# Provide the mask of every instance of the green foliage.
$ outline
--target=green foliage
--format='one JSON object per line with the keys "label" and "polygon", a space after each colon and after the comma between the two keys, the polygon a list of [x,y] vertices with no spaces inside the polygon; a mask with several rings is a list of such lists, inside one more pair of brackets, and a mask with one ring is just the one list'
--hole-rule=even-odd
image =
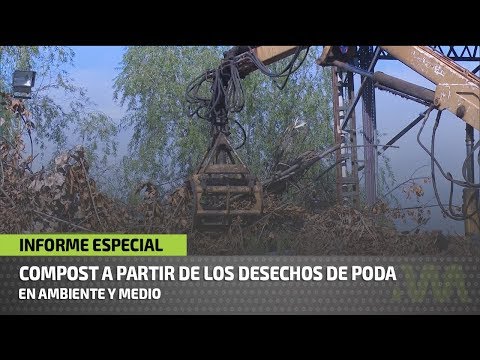
{"label": "green foliage", "polygon": [[222,49],[210,47],[129,47],[124,56],[121,65],[121,71],[115,81],[115,98],[127,107],[127,114],[121,122],[134,130],[130,144],[130,154],[122,160],[128,189],[142,180],[151,179],[158,182],[171,181],[189,172],[199,159],[208,142],[208,123],[187,117],[185,98],[186,86],[192,79],[208,69],[217,65]]}
{"label": "green foliage", "polygon": [[[11,92],[11,80],[14,69],[36,71],[36,81],[32,91],[31,99],[26,101],[26,106],[31,113],[30,119],[35,125],[34,139],[41,151],[45,149],[48,143],[49,150],[54,145],[58,151],[67,145],[67,140],[76,144],[80,142],[86,149],[90,157],[98,158],[98,154],[102,154],[101,160],[105,163],[107,155],[115,153],[116,146],[112,139],[116,135],[117,130],[111,119],[104,114],[95,110],[95,103],[87,97],[85,89],[76,86],[69,74],[68,69],[73,66],[74,52],[67,47],[53,46],[1,46],[0,51],[0,91]],[[21,122],[15,121],[11,115],[0,113],[5,120],[4,129],[4,135],[14,136],[21,131]]]}
{"label": "green foliage", "polygon": [[[123,159],[125,185],[130,187],[140,181],[151,180],[160,184],[184,180],[198,163],[206,150],[209,142],[209,124],[202,119],[187,117],[185,93],[188,83],[204,71],[218,66],[225,48],[213,47],[129,47],[124,55],[119,76],[115,80],[115,96],[127,109],[127,114],[123,122],[134,130],[130,146],[130,154]],[[246,100],[244,110],[233,117],[244,127],[247,134],[247,142],[238,152],[255,174],[262,178],[268,175],[275,150],[282,132],[297,119],[306,121],[306,125],[289,149],[293,157],[308,149],[320,149],[333,142],[330,76],[329,70],[318,67],[314,62],[320,49],[312,48],[307,59],[301,68],[292,75],[285,89],[279,91],[269,78],[258,72],[249,75],[243,82]],[[232,123],[232,130],[238,137],[240,130]],[[318,166],[310,174],[318,175]]]}

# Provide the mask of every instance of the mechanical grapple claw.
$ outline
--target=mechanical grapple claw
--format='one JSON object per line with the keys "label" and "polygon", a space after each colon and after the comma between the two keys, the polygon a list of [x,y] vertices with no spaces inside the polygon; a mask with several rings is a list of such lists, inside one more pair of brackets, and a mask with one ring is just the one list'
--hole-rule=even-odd
{"label": "mechanical grapple claw", "polygon": [[198,167],[190,179],[193,194],[194,206],[194,226],[205,228],[223,227],[229,225],[233,219],[239,216],[242,220],[255,217],[262,213],[262,185],[241,160],[222,131],[215,135],[212,144]]}

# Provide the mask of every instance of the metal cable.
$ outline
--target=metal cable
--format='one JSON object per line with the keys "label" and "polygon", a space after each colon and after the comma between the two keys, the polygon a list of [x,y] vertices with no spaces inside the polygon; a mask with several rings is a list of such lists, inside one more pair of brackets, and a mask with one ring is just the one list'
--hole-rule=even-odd
{"label": "metal cable", "polygon": [[[480,184],[475,184],[468,181],[455,180],[449,172],[445,173],[435,156],[435,144],[436,132],[438,128],[442,112],[443,111],[438,111],[432,133],[430,150],[421,142],[420,138],[430,113],[433,109],[433,105],[429,107],[426,113],[421,127],[417,135],[417,141],[424,151],[429,155],[431,164],[431,173],[432,183],[436,200],[443,214],[448,217],[454,220],[461,221],[468,219],[475,215],[477,210],[470,214],[460,214],[455,212],[453,206],[453,199],[454,185],[457,185],[463,188],[479,188]],[[450,190],[449,194],[448,211],[441,201],[438,191],[435,170],[436,165],[444,178],[450,182]],[[480,145],[480,141],[479,141],[465,160],[462,167],[462,174],[465,180],[466,180],[466,163]]]}
{"label": "metal cable", "polygon": [[[298,48],[290,61],[281,71],[277,72],[272,71],[258,59],[254,52],[250,51],[241,54],[231,58],[224,59],[218,68],[208,70],[191,81],[188,85],[186,91],[186,100],[188,104],[188,112],[190,117],[196,115],[200,118],[209,121],[213,127],[218,127],[219,130],[227,133],[228,115],[232,113],[237,113],[243,110],[245,103],[245,94],[238,67],[248,61],[255,65],[256,68],[273,80],[276,86],[280,89],[284,88],[289,78],[304,62],[308,54],[308,47],[300,62],[297,61],[303,50],[302,48]],[[244,139],[242,143],[238,148],[244,145],[246,140],[246,134],[244,128],[236,121],[240,128]],[[205,92],[209,85],[210,96],[201,95],[203,90]],[[275,80],[279,78],[285,78],[284,82],[280,84]]]}

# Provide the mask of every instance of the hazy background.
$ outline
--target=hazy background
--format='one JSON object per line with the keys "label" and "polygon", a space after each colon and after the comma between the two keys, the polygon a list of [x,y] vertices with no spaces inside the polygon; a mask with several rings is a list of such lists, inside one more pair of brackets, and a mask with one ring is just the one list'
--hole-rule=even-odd
{"label": "hazy background", "polygon": [[[119,126],[125,111],[113,98],[113,82],[119,71],[118,67],[126,47],[108,46],[74,46],[75,56],[75,66],[71,70],[71,74],[77,84],[87,89],[89,97],[97,104],[98,109],[109,115]],[[377,109],[377,124],[380,137],[379,144],[384,144],[393,136],[425,110],[425,106],[376,89]],[[461,168],[465,155],[465,123],[445,110],[443,114],[437,134],[436,156],[446,171],[450,171],[455,178],[461,178]],[[418,145],[416,138],[420,123],[395,144],[399,149],[391,148],[384,153],[389,157],[396,182],[399,183],[409,178],[416,168],[427,165],[416,172],[414,176],[430,176],[429,156]],[[434,89],[431,83],[398,61],[383,60],[378,62],[375,70],[380,71],[429,88]],[[463,223],[443,218],[438,207],[432,207],[432,220],[423,228],[428,229],[439,229],[452,233],[463,233]],[[431,183],[423,185],[425,193],[419,202],[415,199],[407,199],[401,188],[394,192],[403,207],[415,206],[423,203],[436,204]],[[118,136],[119,146],[116,158],[112,158],[105,176],[114,176],[116,163],[127,153],[131,130],[127,128],[121,131]],[[444,203],[448,202],[449,185],[437,171],[438,187]],[[430,140],[430,136],[436,113],[432,112],[422,138],[427,144]],[[357,107],[357,125],[361,130],[361,102]],[[455,195],[455,204],[461,204],[461,190],[457,189]],[[479,64],[462,62],[461,65],[471,70]],[[68,144],[74,146],[78,139],[72,133]],[[408,223],[399,227],[403,229],[411,229],[415,225]],[[479,178],[479,170],[476,162],[475,175],[476,182]],[[359,157],[363,159],[363,149],[359,148]],[[475,130],[475,140],[478,140],[479,133]],[[360,174],[363,184],[363,176]],[[356,89],[359,85],[357,80]]]}

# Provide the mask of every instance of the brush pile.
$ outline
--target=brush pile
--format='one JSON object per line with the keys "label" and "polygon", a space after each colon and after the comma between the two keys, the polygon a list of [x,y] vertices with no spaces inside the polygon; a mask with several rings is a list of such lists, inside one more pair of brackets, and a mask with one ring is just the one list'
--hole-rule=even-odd
{"label": "brush pile", "polygon": [[[188,233],[189,254],[196,255],[286,254],[297,255],[429,255],[437,254],[464,255],[479,255],[479,247],[461,236],[446,236],[439,232],[407,234],[399,233],[385,216],[341,206],[335,206],[319,211],[314,211],[282,199],[282,195],[277,195],[264,191],[264,213],[252,223],[245,225],[238,219],[233,219],[231,225],[219,231],[212,232],[198,231],[192,227],[192,193],[187,183],[166,196],[161,196],[155,185],[149,182],[140,184],[136,191],[143,200],[137,205],[126,204],[107,196],[99,190],[89,174],[89,166],[84,149],[77,147],[56,157],[49,168],[36,172],[31,171],[32,155],[25,157],[23,137],[19,135],[13,139],[0,138],[0,233],[80,233],[84,232],[127,233]],[[7,104],[13,113],[23,113],[13,98]]]}
{"label": "brush pile", "polygon": [[189,240],[189,254],[208,255],[274,254],[322,255],[425,255],[429,254],[476,255],[480,249],[462,236],[447,236],[437,232],[410,234],[401,234],[390,225],[380,224],[378,215],[342,206],[335,206],[319,212],[312,212],[301,206],[289,203],[274,195],[265,195],[263,215],[250,225],[241,224],[240,219],[234,219],[231,225],[222,231],[203,232],[192,229],[192,197],[187,183],[162,199],[153,183],[143,183],[136,189],[143,199],[139,205],[133,206],[108,197],[97,189],[95,181],[88,175],[89,166],[82,148],[78,147],[55,158],[51,169],[33,173],[27,169],[31,158],[23,159],[23,143],[19,137],[14,143],[0,142],[0,233],[110,232],[119,233],[187,233]]}

